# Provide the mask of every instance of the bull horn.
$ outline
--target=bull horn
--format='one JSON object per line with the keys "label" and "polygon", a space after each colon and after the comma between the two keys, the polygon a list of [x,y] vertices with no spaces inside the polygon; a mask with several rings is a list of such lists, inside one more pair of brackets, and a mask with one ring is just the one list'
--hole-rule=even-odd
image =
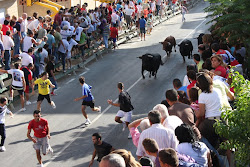
{"label": "bull horn", "polygon": [[141,59],[142,59],[142,56],[138,56],[140,57],[135,57]]}
{"label": "bull horn", "polygon": [[152,55],[148,55],[148,57],[153,58],[153,56]]}
{"label": "bull horn", "polygon": [[161,44],[163,44],[163,42],[158,42]]}

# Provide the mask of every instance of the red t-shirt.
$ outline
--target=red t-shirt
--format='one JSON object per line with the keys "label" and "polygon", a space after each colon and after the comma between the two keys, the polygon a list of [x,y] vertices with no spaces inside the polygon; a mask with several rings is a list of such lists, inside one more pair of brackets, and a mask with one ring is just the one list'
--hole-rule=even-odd
{"label": "red t-shirt", "polygon": [[195,81],[191,81],[193,82],[187,86],[187,89],[190,89],[195,86],[196,82],[196,80],[193,80]]}
{"label": "red t-shirt", "polygon": [[225,67],[219,66],[214,70],[216,71],[220,71],[221,73],[221,75],[219,76],[226,78],[228,77],[227,71]]}
{"label": "red t-shirt", "polygon": [[118,34],[118,29],[114,27],[111,27],[110,30],[110,37],[112,38],[116,38]]}
{"label": "red t-shirt", "polygon": [[58,13],[57,13],[54,18],[54,23],[58,22],[58,25],[61,25],[62,20],[62,16]]}
{"label": "red t-shirt", "polygon": [[7,25],[2,25],[2,30],[1,30],[3,33],[3,35],[6,35],[6,33],[9,29],[10,31],[10,26],[9,25],[5,26]]}
{"label": "red t-shirt", "polygon": [[32,122],[31,120],[28,126],[28,129],[33,129],[34,133],[34,135],[35,137],[40,138],[46,137],[47,133],[47,130],[48,124],[47,120],[46,120],[42,118],[41,117],[39,122],[36,122],[33,118]]}

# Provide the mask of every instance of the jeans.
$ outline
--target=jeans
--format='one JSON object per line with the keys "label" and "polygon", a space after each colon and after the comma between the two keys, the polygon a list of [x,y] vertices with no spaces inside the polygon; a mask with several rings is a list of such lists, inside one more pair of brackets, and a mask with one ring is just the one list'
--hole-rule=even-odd
{"label": "jeans", "polygon": [[20,38],[18,34],[14,34],[13,37],[15,46],[14,44],[14,56],[17,55],[21,54],[20,53],[19,48],[20,50]]}
{"label": "jeans", "polygon": [[156,15],[158,15],[160,10],[160,5],[156,5]]}
{"label": "jeans", "polygon": [[6,134],[5,125],[4,124],[0,124],[0,132],[1,140],[0,147],[4,145],[5,137],[6,139]]}
{"label": "jeans", "polygon": [[9,50],[5,50],[4,55],[4,57],[5,61],[4,59],[5,66],[5,70],[9,70],[10,68],[11,57],[10,52]]}
{"label": "jeans", "polygon": [[[21,32],[22,39],[24,39],[25,36],[27,36],[27,33],[25,32]],[[21,48],[22,53],[23,51],[23,44],[21,44],[20,46]]]}
{"label": "jeans", "polygon": [[55,84],[55,88],[52,88],[52,93],[56,88],[57,90],[57,83],[54,79],[53,77],[49,77],[49,79],[54,86]]}
{"label": "jeans", "polygon": [[105,48],[108,48],[108,36],[104,35],[103,34],[103,39],[105,46]]}
{"label": "jeans", "polygon": [[58,47],[55,47],[54,50],[54,54],[53,52],[55,64],[57,64],[59,59],[58,58]]}
{"label": "jeans", "polygon": [[63,67],[63,70],[65,70],[65,63],[66,53],[64,53],[58,52],[59,56],[61,59]]}
{"label": "jeans", "polygon": [[39,78],[39,65],[34,64],[36,65],[34,65],[35,69],[33,74],[33,78]]}

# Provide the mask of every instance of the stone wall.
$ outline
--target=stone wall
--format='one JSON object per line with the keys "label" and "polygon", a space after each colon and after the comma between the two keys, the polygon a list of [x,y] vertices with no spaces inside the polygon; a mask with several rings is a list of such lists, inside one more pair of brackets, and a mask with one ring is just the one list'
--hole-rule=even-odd
{"label": "stone wall", "polygon": [[3,9],[0,11],[4,11],[5,15],[7,13],[11,16],[13,15],[18,16],[18,5],[17,0],[2,0],[4,1],[0,1],[0,9]]}

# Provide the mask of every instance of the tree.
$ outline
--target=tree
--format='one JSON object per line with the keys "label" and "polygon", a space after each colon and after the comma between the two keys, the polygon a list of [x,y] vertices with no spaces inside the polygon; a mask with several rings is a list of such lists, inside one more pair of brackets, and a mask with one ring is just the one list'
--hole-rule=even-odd
{"label": "tree", "polygon": [[215,124],[216,132],[221,136],[225,137],[227,140],[220,145],[221,148],[228,149],[230,150],[235,149],[235,154],[236,166],[240,167],[244,167],[249,166],[250,162],[250,106],[250,84],[249,80],[244,79],[244,77],[237,72],[232,74],[232,85],[230,85],[234,87],[236,98],[234,105],[235,109],[226,111],[222,113],[222,119],[227,120],[227,124],[222,123],[224,122],[219,121]]}
{"label": "tree", "polygon": [[[213,19],[209,22],[215,23],[211,26],[211,31],[213,35],[222,41],[226,41],[230,44],[244,43],[244,44],[249,52],[250,48],[250,5],[249,0],[208,0],[211,4],[210,6],[205,9],[205,11],[211,13],[207,16],[212,18]],[[250,60],[249,55],[247,60],[246,58],[246,63],[248,63],[244,66],[246,67],[250,70]]]}

